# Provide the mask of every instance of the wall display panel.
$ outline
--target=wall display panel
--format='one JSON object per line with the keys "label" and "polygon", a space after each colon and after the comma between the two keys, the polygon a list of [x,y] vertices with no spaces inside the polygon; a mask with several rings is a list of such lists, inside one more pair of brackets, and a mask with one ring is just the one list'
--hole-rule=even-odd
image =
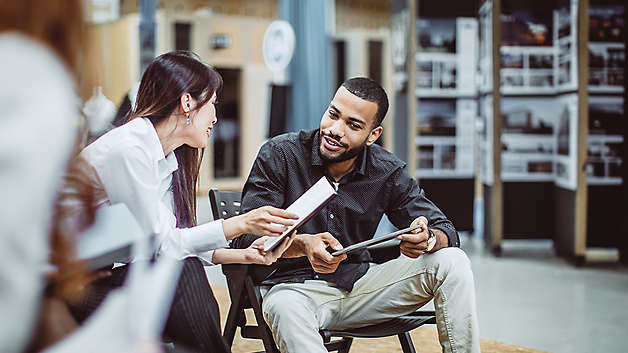
{"label": "wall display panel", "polygon": [[473,155],[474,147],[475,122],[477,109],[477,102],[473,99],[420,99],[417,109],[417,136],[416,140],[417,156],[417,166],[416,177],[421,178],[472,178],[474,174],[474,159]]}
{"label": "wall display panel", "polygon": [[576,93],[572,93],[559,96],[557,100],[560,106],[560,114],[556,125],[555,168],[556,177],[554,183],[560,187],[576,191],[577,187],[577,147],[578,125],[578,97]]}
{"label": "wall display panel", "polygon": [[417,95],[422,97],[431,96],[474,95],[476,87],[475,78],[475,60],[477,49],[477,20],[473,18],[421,18],[416,21],[418,37],[416,60],[417,70]]}
{"label": "wall display panel", "polygon": [[624,16],[625,6],[621,4],[615,5],[599,5],[591,4],[589,8],[589,91],[599,93],[623,93],[624,81],[625,55],[625,29]]}
{"label": "wall display panel", "polygon": [[391,43],[393,70],[393,88],[395,92],[404,91],[407,85],[408,75],[406,69],[406,62],[408,51],[408,45],[407,40],[409,32],[410,15],[407,8],[401,8],[402,1],[395,1],[393,4],[400,8],[391,15],[391,33],[392,39]]}
{"label": "wall display panel", "polygon": [[[392,74],[392,105],[394,109],[393,126],[395,131],[411,131],[410,125],[411,121],[408,117],[411,117],[409,99],[410,96],[415,96],[408,91],[412,86],[408,85],[410,77],[408,68],[413,66],[407,65],[411,58],[414,65],[414,54],[408,54],[414,50],[410,46],[410,41],[411,23],[415,22],[410,15],[409,2],[405,0],[391,0],[391,59],[393,67]],[[392,149],[397,156],[405,161],[410,162],[411,145],[410,137],[404,138],[392,139]]]}
{"label": "wall display panel", "polygon": [[624,133],[623,129],[624,123],[624,103],[622,97],[612,96],[591,96],[589,99],[589,133],[587,141],[587,162],[586,167],[588,185],[621,185],[623,181],[622,178],[622,164],[625,160],[623,155]]}
{"label": "wall display panel", "polygon": [[555,85],[560,90],[573,90],[577,89],[577,54],[576,50],[577,20],[578,3],[577,0],[566,0],[561,2],[558,9],[554,11],[554,32],[555,64]]}
{"label": "wall display panel", "polygon": [[502,46],[547,47],[551,47],[553,44],[552,32],[553,28],[553,6],[548,6],[547,2],[536,1],[526,2],[514,0],[502,0],[501,5],[501,13],[500,17],[501,23]]}
{"label": "wall display panel", "polygon": [[492,91],[493,81],[493,69],[492,50],[493,46],[492,33],[492,3],[491,0],[484,2],[479,11],[479,40],[478,63],[478,69],[477,86],[480,93],[487,93]]}
{"label": "wall display panel", "polygon": [[482,182],[489,186],[493,186],[493,132],[493,95],[482,95],[479,100],[479,110],[480,114],[479,118],[480,124],[479,142],[480,148],[480,171]]}
{"label": "wall display panel", "polygon": [[501,91],[504,94],[541,94],[545,93],[550,94],[555,92],[555,55],[553,47],[527,47],[503,46],[500,48],[501,60],[501,75],[500,79]]}
{"label": "wall display panel", "polygon": [[503,94],[534,94],[553,93],[555,89],[555,69],[556,51],[554,45],[554,14],[552,8],[539,2],[523,3],[519,1],[506,0],[502,2],[502,12],[500,16],[502,35],[502,43],[500,48],[501,66],[500,89]]}
{"label": "wall display panel", "polygon": [[548,181],[555,181],[554,160],[556,140],[556,128],[561,111],[561,105],[555,98],[541,97],[505,97],[501,98],[502,132],[501,136],[502,162],[501,176],[503,181],[529,182]]}

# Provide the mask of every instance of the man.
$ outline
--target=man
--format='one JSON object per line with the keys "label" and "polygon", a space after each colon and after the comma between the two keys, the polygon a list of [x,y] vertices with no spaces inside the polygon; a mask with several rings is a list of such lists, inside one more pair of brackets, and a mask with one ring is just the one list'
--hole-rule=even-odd
{"label": "man", "polygon": [[[272,139],[261,147],[243,191],[242,208],[246,211],[264,205],[286,208],[320,178],[325,175],[335,186],[337,193],[325,206],[300,228],[291,245],[278,263],[278,269],[265,283],[272,284],[263,288],[263,309],[266,321],[272,329],[275,340],[282,352],[327,352],[318,332],[320,328],[353,328],[381,322],[413,311],[434,298],[440,342],[445,352],[480,352],[473,280],[468,258],[459,247],[459,237],[453,225],[437,207],[426,198],[414,179],[407,174],[404,162],[374,143],[382,133],[381,123],[388,109],[388,101],[385,91],[375,82],[367,78],[352,78],[342,84],[322,118],[319,130],[285,134]],[[427,226],[401,236],[400,257],[380,265],[370,264],[369,250],[333,257],[327,248],[338,249],[372,237],[384,212],[396,227],[403,228],[423,222]],[[235,247],[247,247],[257,236],[247,235],[235,241]],[[433,233],[437,242],[427,254],[428,238]]]}

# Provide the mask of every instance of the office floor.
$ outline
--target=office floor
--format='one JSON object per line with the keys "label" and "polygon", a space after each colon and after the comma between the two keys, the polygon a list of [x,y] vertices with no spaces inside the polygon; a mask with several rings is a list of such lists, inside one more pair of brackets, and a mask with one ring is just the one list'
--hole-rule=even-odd
{"label": "office floor", "polygon": [[[554,255],[549,241],[504,241],[503,257],[497,258],[484,251],[481,239],[464,237],[462,242],[463,247],[471,259],[476,285],[476,291],[480,325],[480,336],[484,339],[556,353],[628,352],[628,268],[617,265],[599,265],[581,268],[577,268]],[[211,283],[220,286],[226,286],[218,266],[208,268],[208,277]],[[205,205],[206,199],[199,198],[199,208],[200,220],[207,218],[210,213]]]}

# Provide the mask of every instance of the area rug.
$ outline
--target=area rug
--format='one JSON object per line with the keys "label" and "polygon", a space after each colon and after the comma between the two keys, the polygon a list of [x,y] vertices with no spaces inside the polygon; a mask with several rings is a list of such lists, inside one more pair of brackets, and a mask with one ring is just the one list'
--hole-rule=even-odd
{"label": "area rug", "polygon": [[[386,337],[388,338],[368,339],[354,339],[353,343],[351,347],[351,352],[359,353],[402,352],[399,342],[397,337]],[[441,353],[441,348],[438,341],[436,328],[430,325],[416,329],[410,332],[414,345],[419,353]],[[481,339],[481,349],[483,353],[545,353],[538,350]],[[261,340],[257,340],[243,339],[239,334],[239,329],[237,330],[232,349],[233,353],[258,352],[264,350]],[[225,287],[212,286],[215,295],[220,307],[221,323],[224,326],[230,303],[228,292]],[[247,310],[246,314],[249,322],[255,322],[254,316],[251,310]]]}

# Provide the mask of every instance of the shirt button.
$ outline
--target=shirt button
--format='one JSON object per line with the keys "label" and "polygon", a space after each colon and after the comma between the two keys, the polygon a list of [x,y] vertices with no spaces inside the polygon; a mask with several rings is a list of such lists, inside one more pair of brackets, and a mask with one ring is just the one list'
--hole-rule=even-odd
{"label": "shirt button", "polygon": [[332,214],[330,214],[330,219],[334,219],[334,215]]}
{"label": "shirt button", "polygon": [[318,275],[314,275],[314,279],[319,279],[319,276]]}

